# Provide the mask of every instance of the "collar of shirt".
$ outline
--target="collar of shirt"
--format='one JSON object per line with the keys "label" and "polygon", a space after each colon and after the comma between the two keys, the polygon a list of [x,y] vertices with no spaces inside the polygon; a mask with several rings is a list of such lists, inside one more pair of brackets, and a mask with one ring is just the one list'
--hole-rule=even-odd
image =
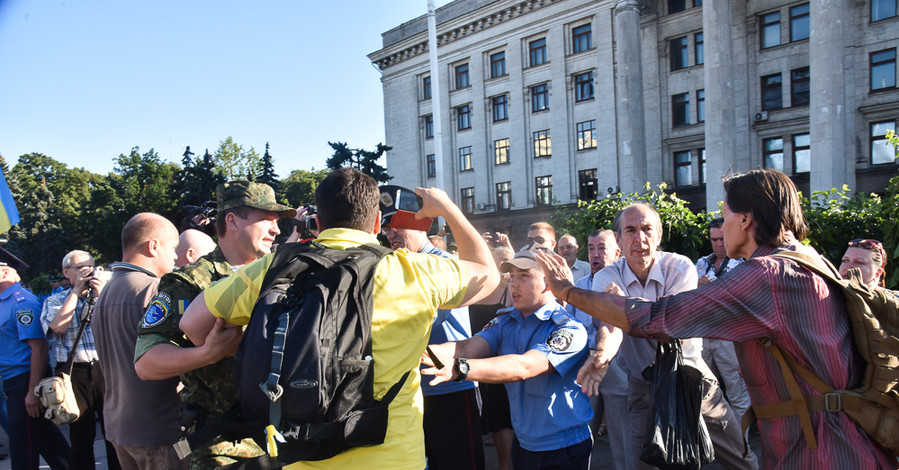
{"label": "collar of shirt", "polygon": [[641,284],[640,281],[627,263],[626,259],[620,258],[623,263],[622,277],[626,284],[626,286],[620,286],[627,292],[627,288],[635,283],[637,283],[643,289],[647,288],[653,280],[660,285],[664,285],[665,279],[660,266],[659,255],[657,251],[653,256],[653,261],[645,285]]}
{"label": "collar of shirt", "polygon": [[334,228],[328,229],[321,232],[315,242],[332,249],[345,249],[357,246],[361,244],[379,244],[375,235],[358,230],[346,228]]}
{"label": "collar of shirt", "polygon": [[157,277],[155,274],[139,266],[134,265],[129,263],[121,262],[116,263],[112,263],[110,267],[113,272],[120,271],[124,272],[125,271],[141,272],[152,277]]}
{"label": "collar of shirt", "polygon": [[20,283],[16,282],[2,292],[0,292],[0,301],[8,299],[11,295],[19,289],[21,288]]}
{"label": "collar of shirt", "polygon": [[[527,317],[533,316],[542,321],[545,321],[550,319],[554,311],[560,308],[558,304],[553,300],[552,299]],[[519,309],[514,308],[510,314],[511,317],[521,322],[525,321],[525,317]]]}

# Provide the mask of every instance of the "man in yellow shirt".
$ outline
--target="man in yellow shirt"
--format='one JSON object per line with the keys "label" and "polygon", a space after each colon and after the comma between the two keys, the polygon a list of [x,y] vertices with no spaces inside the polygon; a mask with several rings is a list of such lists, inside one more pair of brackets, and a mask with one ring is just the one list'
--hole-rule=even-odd
{"label": "man in yellow shirt", "polygon": [[[452,308],[475,303],[494,290],[499,280],[490,249],[458,208],[442,190],[417,188],[416,192],[424,202],[416,217],[444,217],[456,239],[460,259],[444,258],[400,249],[383,257],[375,269],[372,324],[372,354],[375,366],[374,383],[375,399],[381,399],[390,387],[409,371],[409,378],[389,406],[389,420],[386,438],[382,445],[352,448],[328,460],[295,463],[287,468],[382,468],[420,470],[426,466],[422,425],[422,398],[420,390],[419,360],[427,345],[434,312],[437,308]],[[332,171],[318,187],[315,194],[318,224],[322,231],[316,242],[328,248],[343,249],[364,244],[378,244],[374,235],[380,230],[379,194],[377,183],[370,177],[352,168]],[[231,325],[244,325],[248,322],[273,255],[266,256],[238,270],[234,275],[210,286],[188,308],[179,326],[195,344],[201,345],[209,331],[223,320]]]}

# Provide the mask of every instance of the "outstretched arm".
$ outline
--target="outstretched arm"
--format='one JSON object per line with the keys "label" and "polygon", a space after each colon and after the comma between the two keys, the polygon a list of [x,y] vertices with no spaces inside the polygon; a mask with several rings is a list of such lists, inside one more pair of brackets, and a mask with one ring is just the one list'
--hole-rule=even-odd
{"label": "outstretched arm", "polygon": [[592,316],[600,320],[625,330],[629,329],[625,312],[625,297],[617,295],[586,290],[575,287],[567,275],[569,271],[565,260],[561,256],[538,252],[537,260],[542,266],[547,282],[556,298],[571,304]]}
{"label": "outstretched arm", "polygon": [[[554,370],[548,359],[541,351],[531,349],[523,354],[512,354],[480,359],[469,359],[470,371],[466,380],[497,384],[515,382],[546,374]],[[436,376],[429,384],[433,385],[453,380],[456,374],[453,361],[444,364],[444,368],[438,369],[433,366],[422,371],[423,374]]]}

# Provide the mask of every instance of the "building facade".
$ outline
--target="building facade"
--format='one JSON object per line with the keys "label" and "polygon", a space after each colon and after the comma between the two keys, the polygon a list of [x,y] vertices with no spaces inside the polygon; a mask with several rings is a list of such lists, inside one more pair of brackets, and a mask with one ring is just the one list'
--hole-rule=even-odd
{"label": "building facade", "polygon": [[[896,0],[830,1],[738,0],[605,0],[457,0],[437,10],[438,72],[432,77],[428,60],[427,17],[421,16],[382,34],[383,48],[368,57],[382,72],[385,113],[387,168],[395,184],[412,187],[437,185],[439,171],[445,189],[481,229],[506,231],[519,236],[531,222],[543,219],[554,205],[601,198],[610,193],[639,191],[645,184],[665,182],[696,209],[715,208],[724,195],[720,179],[726,173],[762,167],[779,169],[790,175],[804,193],[844,186],[859,192],[881,192],[899,169],[883,136],[899,119],[899,89],[896,85],[899,29]],[[435,128],[433,88],[440,91],[439,129]],[[442,163],[435,156],[436,132],[442,142]]]}

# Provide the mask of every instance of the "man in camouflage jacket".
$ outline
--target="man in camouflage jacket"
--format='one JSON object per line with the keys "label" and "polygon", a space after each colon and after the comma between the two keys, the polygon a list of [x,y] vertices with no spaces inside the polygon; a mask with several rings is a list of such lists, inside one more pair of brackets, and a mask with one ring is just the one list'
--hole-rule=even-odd
{"label": "man in camouflage jacket", "polygon": [[[280,232],[276,222],[281,217],[294,217],[296,213],[292,208],[276,203],[274,192],[268,185],[244,181],[235,181],[218,186],[216,191],[219,213],[215,223],[220,245],[214,250],[186,267],[161,277],[157,296],[151,303],[139,326],[135,354],[135,369],[143,380],[156,380],[179,376],[184,386],[181,394],[185,416],[195,416],[193,424],[198,425],[218,418],[236,403],[237,398],[232,377],[232,356],[240,340],[241,329],[226,329],[221,325],[211,331],[202,346],[194,347],[177,326],[188,304],[209,284],[229,275],[236,269],[270,252],[272,243]],[[191,453],[191,467],[195,470],[209,469],[236,462],[240,459],[261,455],[263,451],[250,438],[239,442],[216,441]],[[216,361],[223,351],[230,352],[225,359]]]}

